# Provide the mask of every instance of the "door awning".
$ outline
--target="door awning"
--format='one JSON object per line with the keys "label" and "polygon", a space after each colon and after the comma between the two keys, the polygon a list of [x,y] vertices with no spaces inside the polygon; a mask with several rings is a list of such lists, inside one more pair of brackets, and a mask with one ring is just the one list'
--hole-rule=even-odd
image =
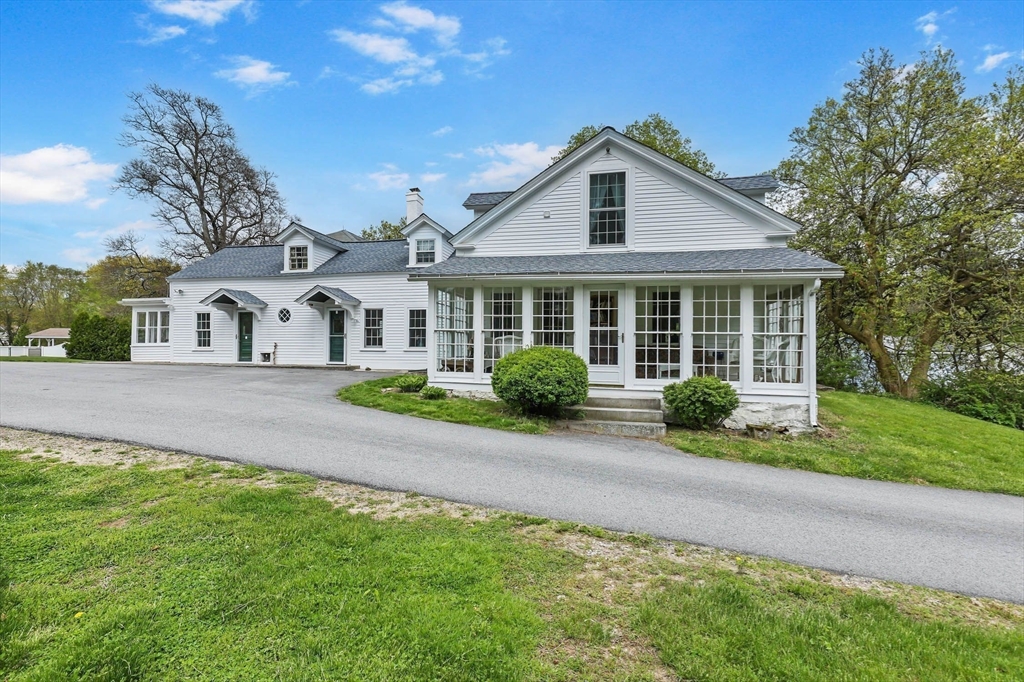
{"label": "door awning", "polygon": [[254,295],[246,291],[221,288],[200,301],[200,304],[221,308],[227,308],[254,312],[259,319],[262,311],[267,307],[266,303]]}
{"label": "door awning", "polygon": [[336,306],[347,310],[351,313],[354,321],[356,315],[356,311],[361,302],[355,297],[339,288],[317,285],[306,292],[295,301],[299,304],[304,304],[318,311],[324,317],[328,307]]}

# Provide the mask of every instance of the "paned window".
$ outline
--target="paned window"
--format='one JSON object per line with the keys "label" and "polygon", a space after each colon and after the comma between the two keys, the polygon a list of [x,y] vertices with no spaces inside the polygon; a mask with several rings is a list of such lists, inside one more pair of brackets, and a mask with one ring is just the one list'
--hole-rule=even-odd
{"label": "paned window", "polygon": [[287,308],[281,308],[278,313],[278,318],[281,323],[285,324],[289,322],[291,318],[291,311]]}
{"label": "paned window", "polygon": [[364,316],[364,348],[383,348],[383,309],[366,309]]}
{"label": "paned window", "polygon": [[619,292],[614,290],[595,290],[589,292],[589,364],[593,366],[619,366],[620,333],[619,326]]}
{"label": "paned window", "polygon": [[169,321],[170,315],[169,311],[151,311],[149,312],[138,312],[136,318],[136,343],[142,344],[169,343]]}
{"label": "paned window", "polygon": [[416,262],[419,264],[427,264],[435,262],[435,239],[418,239],[416,242]]}
{"label": "paned window", "polygon": [[574,350],[574,296],[573,287],[539,287],[534,289],[533,306],[533,344]]}
{"label": "paned window", "polygon": [[636,351],[635,376],[639,379],[671,379],[680,377],[681,353],[680,286],[637,286],[636,291]]}
{"label": "paned window", "polygon": [[426,309],[409,309],[409,342],[408,344],[410,348],[426,348],[427,321]]}
{"label": "paned window", "polygon": [[761,285],[753,287],[754,309],[753,332],[753,377],[755,382],[789,383],[802,383],[804,358],[804,290],[802,285],[791,286],[783,285]]}
{"label": "paned window", "polygon": [[589,245],[605,245],[624,244],[626,233],[626,200],[625,196],[626,184],[626,172],[598,173],[590,175],[589,216]]}
{"label": "paned window", "polygon": [[289,250],[289,270],[306,270],[308,267],[308,246],[291,246]]}
{"label": "paned window", "polygon": [[523,343],[522,326],[522,288],[502,287],[500,288],[484,288],[483,349],[483,371],[491,374],[496,361],[505,355],[521,348]]}
{"label": "paned window", "polygon": [[740,286],[713,285],[709,286],[695,286],[693,290],[693,373],[697,376],[715,376],[725,381],[739,381],[740,357]]}
{"label": "paned window", "polygon": [[440,372],[474,372],[473,288],[439,288],[436,293],[436,369]]}
{"label": "paned window", "polygon": [[211,314],[208,312],[200,312],[196,314],[196,348],[211,348]]}

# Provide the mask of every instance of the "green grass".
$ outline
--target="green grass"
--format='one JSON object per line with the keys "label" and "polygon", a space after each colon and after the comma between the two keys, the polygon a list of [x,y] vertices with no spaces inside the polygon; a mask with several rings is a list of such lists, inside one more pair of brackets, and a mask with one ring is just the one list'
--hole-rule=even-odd
{"label": "green grass", "polygon": [[516,413],[502,402],[461,398],[451,398],[444,400],[424,400],[414,393],[381,393],[381,389],[394,386],[396,376],[353,384],[341,389],[336,396],[341,400],[360,406],[436,420],[504,430],[538,434],[549,431],[551,421],[543,418],[522,416]]}
{"label": "green grass", "polygon": [[25,356],[0,356],[0,362],[64,362],[68,363],[75,362],[84,362],[86,361],[62,357]]}
{"label": "green grass", "polygon": [[872,479],[934,485],[943,487],[1024,495],[1024,432],[960,415],[924,404],[884,397],[842,392],[825,392],[819,398],[819,419],[824,427],[823,433],[761,441],[730,433],[707,433],[671,428],[667,441],[679,449],[696,455]]}
{"label": "green grass", "polygon": [[[645,680],[664,678],[664,667],[695,680],[1021,679],[1024,674],[1024,608],[892,584],[875,596],[823,583],[826,574],[763,559],[744,558],[742,575],[723,567],[728,555],[679,546],[687,561],[670,561],[662,544],[642,536],[631,539],[595,529],[565,527],[524,515],[492,513],[482,522],[427,515],[379,520],[351,513],[310,494],[317,482],[309,477],[244,467],[229,479],[230,467],[203,463],[184,469],[71,465],[0,450],[0,680],[90,679]],[[558,542],[568,537],[618,546],[613,558],[567,552]],[[437,506],[427,498],[409,496],[408,502]]]}

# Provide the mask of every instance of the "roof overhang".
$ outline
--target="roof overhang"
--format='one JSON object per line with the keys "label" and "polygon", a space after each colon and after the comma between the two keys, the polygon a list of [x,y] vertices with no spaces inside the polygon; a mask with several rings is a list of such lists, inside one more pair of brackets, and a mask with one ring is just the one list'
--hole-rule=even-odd
{"label": "roof overhang", "polygon": [[321,313],[321,317],[325,315],[328,308],[333,307],[338,307],[348,310],[354,314],[361,301],[340,288],[317,285],[312,288],[296,299],[295,303],[307,305]]}
{"label": "roof overhang", "polygon": [[200,301],[200,305],[206,305],[229,312],[240,311],[252,311],[260,320],[263,310],[268,306],[265,302],[252,294],[246,291],[221,288]]}
{"label": "roof overhang", "polygon": [[275,241],[283,243],[283,241],[296,232],[301,234],[313,242],[324,246],[338,252],[343,252],[348,250],[339,245],[342,243],[325,235],[293,221],[281,232],[274,237]]}
{"label": "roof overhang", "polygon": [[127,298],[119,300],[117,304],[127,307],[144,307],[148,306],[153,307],[168,307],[172,304],[169,298],[161,298],[150,297],[146,298]]}
{"label": "roof overhang", "polygon": [[804,279],[838,279],[843,277],[843,272],[829,269],[778,269],[768,271],[758,270],[658,271],[628,272],[561,272],[557,271],[522,273],[476,273],[426,274],[414,273],[409,276],[409,281],[492,280],[512,280],[535,281],[562,280],[581,280],[607,282],[617,281],[686,280],[756,280],[762,281]]}
{"label": "roof overhang", "polygon": [[428,226],[443,234],[446,239],[451,239],[453,235],[445,228],[425,214],[422,214],[402,228],[402,233],[407,237],[415,230],[424,226]]}

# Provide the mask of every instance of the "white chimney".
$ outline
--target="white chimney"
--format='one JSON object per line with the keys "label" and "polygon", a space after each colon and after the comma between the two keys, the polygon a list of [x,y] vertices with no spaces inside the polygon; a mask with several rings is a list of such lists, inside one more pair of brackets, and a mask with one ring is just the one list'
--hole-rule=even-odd
{"label": "white chimney", "polygon": [[424,201],[419,189],[414,187],[410,189],[406,195],[407,212],[406,217],[407,223],[411,223],[423,213]]}

